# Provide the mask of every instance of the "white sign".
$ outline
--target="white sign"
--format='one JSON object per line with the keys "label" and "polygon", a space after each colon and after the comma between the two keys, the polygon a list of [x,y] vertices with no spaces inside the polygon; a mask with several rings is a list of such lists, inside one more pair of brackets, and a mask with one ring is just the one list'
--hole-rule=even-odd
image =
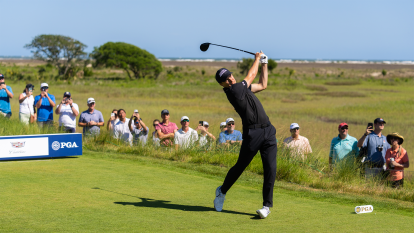
{"label": "white sign", "polygon": [[38,138],[26,138],[6,139],[0,140],[0,158],[18,157],[29,156],[45,156],[49,155],[49,148],[48,137],[40,137]]}
{"label": "white sign", "polygon": [[355,212],[358,214],[365,213],[369,213],[373,212],[373,208],[374,209],[372,205],[365,205],[363,206],[356,206],[355,208]]}

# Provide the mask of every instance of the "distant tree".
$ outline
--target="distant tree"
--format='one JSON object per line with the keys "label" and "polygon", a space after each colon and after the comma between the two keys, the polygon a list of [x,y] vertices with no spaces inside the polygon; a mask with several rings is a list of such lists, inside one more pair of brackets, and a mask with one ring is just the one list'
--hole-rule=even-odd
{"label": "distant tree", "polygon": [[[240,73],[246,75],[253,64],[254,63],[254,59],[250,58],[243,58],[242,61],[239,61],[236,67],[240,69]],[[271,72],[277,67],[277,62],[272,59],[268,59],[268,71]],[[259,74],[261,71],[261,66],[259,66]]]}
{"label": "distant tree", "polygon": [[95,65],[96,66],[115,67],[124,69],[127,73],[130,78],[132,79],[130,72],[132,72],[135,78],[142,78],[146,76],[150,76],[155,78],[161,73],[162,69],[162,64],[158,61],[154,55],[134,45],[129,44],[121,42],[108,42],[103,45],[99,47],[95,47],[93,52],[91,53],[91,57],[96,60]]}
{"label": "distant tree", "polygon": [[59,75],[66,75],[69,70],[73,67],[78,59],[84,58],[87,53],[83,51],[87,46],[79,41],[74,39],[70,37],[59,35],[44,35],[37,35],[30,43],[23,46],[28,49],[33,49],[32,51],[34,58],[48,62],[48,63],[58,67]]}
{"label": "distant tree", "polygon": [[387,71],[384,69],[383,68],[382,72],[381,72],[383,76],[386,76],[387,75]]}

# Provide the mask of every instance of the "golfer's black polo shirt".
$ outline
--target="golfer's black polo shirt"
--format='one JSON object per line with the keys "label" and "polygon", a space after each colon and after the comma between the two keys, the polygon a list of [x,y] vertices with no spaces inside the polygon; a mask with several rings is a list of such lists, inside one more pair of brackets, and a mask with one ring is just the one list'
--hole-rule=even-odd
{"label": "golfer's black polo shirt", "polygon": [[231,85],[229,88],[223,88],[224,92],[225,92],[230,103],[232,104],[236,111],[240,116],[242,120],[243,126],[243,132],[247,131],[248,127],[251,125],[261,124],[265,124],[269,123],[269,119],[261,103],[251,90],[251,86],[247,87],[247,82],[243,80],[242,82]]}

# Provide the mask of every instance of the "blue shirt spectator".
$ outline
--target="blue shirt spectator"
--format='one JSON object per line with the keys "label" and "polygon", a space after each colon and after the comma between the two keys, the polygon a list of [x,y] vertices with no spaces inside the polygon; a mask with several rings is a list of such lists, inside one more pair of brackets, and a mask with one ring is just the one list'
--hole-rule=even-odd
{"label": "blue shirt spectator", "polygon": [[219,138],[219,143],[226,143],[228,140],[233,141],[240,141],[242,140],[242,136],[241,132],[237,130],[233,130],[233,133],[229,133],[226,129],[226,131],[220,133]]}
{"label": "blue shirt spectator", "polygon": [[345,158],[354,158],[358,155],[359,151],[359,149],[357,146],[357,139],[349,135],[346,135],[346,138],[342,139],[341,138],[339,134],[337,137],[333,138],[331,142],[330,149],[329,158],[332,158],[332,163],[334,164],[344,159]]}
{"label": "blue shirt spectator", "polygon": [[0,94],[0,112],[5,113],[3,114],[8,114],[12,115],[11,114],[10,97],[7,92],[6,89],[13,95],[12,88],[9,86],[4,85],[6,84],[1,85],[6,87],[5,88],[1,87]]}
{"label": "blue shirt spectator", "polygon": [[[46,83],[42,83],[41,85],[41,89],[42,93],[39,95],[35,97],[34,103],[38,109],[37,114],[37,120],[38,122],[42,122],[53,121],[53,107],[54,107],[56,103],[55,96],[48,93],[48,84]],[[39,106],[38,102],[41,101],[41,102]]]}
{"label": "blue shirt spectator", "polygon": [[369,125],[366,130],[364,134],[358,141],[358,147],[367,147],[367,155],[364,162],[368,162],[368,166],[372,168],[382,168],[385,162],[385,156],[386,152],[390,147],[387,141],[386,136],[382,135],[382,132],[385,126],[386,122],[381,118],[374,119],[374,129]]}

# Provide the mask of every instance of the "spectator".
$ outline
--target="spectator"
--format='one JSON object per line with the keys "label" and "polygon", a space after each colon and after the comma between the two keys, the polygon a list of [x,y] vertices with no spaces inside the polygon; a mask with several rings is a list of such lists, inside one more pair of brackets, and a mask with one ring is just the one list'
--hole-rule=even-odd
{"label": "spectator", "polygon": [[353,137],[348,134],[348,127],[349,127],[347,123],[344,122],[338,125],[338,132],[339,132],[338,136],[333,138],[331,142],[330,148],[329,159],[329,164],[332,165],[346,159],[352,159],[356,158],[359,152],[359,148],[357,146],[357,139]]}
{"label": "spectator", "polygon": [[39,127],[50,126],[54,125],[53,124],[53,107],[55,107],[56,103],[54,95],[49,94],[48,91],[48,84],[46,83],[42,83],[41,86],[41,94],[35,97],[34,105],[35,104],[37,109],[37,123]]}
{"label": "spectator", "polygon": [[204,125],[200,125],[195,129],[198,131],[200,131],[199,138],[199,145],[202,147],[209,147],[212,142],[216,140],[216,138],[212,134],[208,132],[209,126],[208,122],[204,121],[203,124]]}
{"label": "spectator", "polygon": [[220,127],[220,132],[222,132],[226,130],[226,122],[221,122]]}
{"label": "spectator", "polygon": [[178,129],[177,125],[174,123],[169,121],[170,115],[168,110],[164,109],[163,111],[162,109],[161,116],[163,121],[156,126],[157,133],[158,137],[160,140],[160,145],[163,147],[169,147],[173,145],[173,142],[175,133]]}
{"label": "spectator", "polygon": [[119,119],[117,115],[118,110],[117,109],[113,109],[111,113],[110,119],[108,120],[107,125],[107,129],[112,135],[113,133],[115,124],[119,122]]}
{"label": "spectator", "polygon": [[390,172],[388,179],[390,183],[392,188],[402,188],[404,181],[404,168],[409,168],[409,159],[406,150],[401,146],[405,138],[397,133],[387,135],[387,142],[392,146],[386,152],[385,158],[386,160],[387,168]]}
{"label": "spectator", "polygon": [[[146,145],[148,137],[149,129],[145,124],[140,117],[138,110],[135,110],[133,115],[132,115],[128,124],[128,127],[133,136],[134,144],[138,144],[139,142],[142,146]],[[132,124],[133,121],[135,126],[135,128]]]}
{"label": "spectator", "polygon": [[240,145],[242,144],[242,135],[240,131],[236,130],[234,130],[235,126],[235,122],[233,118],[228,118],[226,121],[227,130],[223,132],[220,133],[219,137],[219,141],[220,145],[227,145],[227,146],[235,144]]}
{"label": "spectator", "polygon": [[71,93],[69,92],[65,92],[63,98],[61,102],[57,107],[55,111],[55,113],[59,115],[59,130],[68,133],[75,133],[76,131],[76,118],[79,114],[79,108],[77,104],[73,103],[73,99],[71,97]]}
{"label": "spectator", "polygon": [[34,101],[33,93],[34,85],[30,84],[27,84],[22,94],[20,94],[19,99],[20,106],[19,113],[19,118],[21,122],[27,124],[32,123],[34,122],[30,122],[31,116],[34,120],[36,118],[35,114]]}
{"label": "spectator", "polygon": [[119,109],[117,113],[119,120],[117,124],[115,125],[114,130],[114,136],[116,139],[123,140],[123,141],[132,145],[132,141],[133,137],[128,126],[131,119],[126,118],[126,113],[124,109]]}
{"label": "spectator", "polygon": [[160,140],[157,133],[157,132],[156,128],[155,130],[156,126],[161,122],[157,119],[156,118],[153,122],[154,132],[152,133],[152,137],[154,146],[158,147],[159,145],[160,147]]}
{"label": "spectator", "polygon": [[83,127],[83,134],[86,136],[96,136],[100,134],[100,127],[105,125],[104,124],[104,120],[103,116],[101,112],[95,109],[96,105],[94,98],[90,98],[87,100],[88,110],[85,111],[81,113],[79,120],[78,126]]}
{"label": "spectator", "polygon": [[303,160],[306,158],[305,155],[312,152],[311,145],[310,147],[309,140],[305,137],[299,135],[300,129],[299,125],[296,123],[292,123],[290,126],[290,130],[291,136],[285,139],[284,141],[284,145],[291,150],[293,156],[297,157],[300,156]]}
{"label": "spectator", "polygon": [[3,74],[0,74],[0,115],[5,117],[10,118],[12,114],[11,109],[10,103],[10,99],[13,98],[13,94],[12,89],[11,87],[6,85],[5,83],[4,76]]}
{"label": "spectator", "polygon": [[174,133],[174,142],[176,150],[180,149],[178,148],[180,147],[184,149],[188,148],[195,145],[195,143],[198,139],[198,136],[197,131],[189,127],[189,119],[187,116],[183,116],[180,121],[182,128],[178,130]]}
{"label": "spectator", "polygon": [[375,129],[373,130],[371,126],[367,128],[364,134],[358,141],[358,147],[362,147],[367,149],[367,155],[364,161],[366,168],[383,168],[385,163],[385,155],[387,150],[390,149],[390,145],[388,143],[386,137],[382,133],[386,123],[382,118],[378,118],[374,120],[374,125]]}

